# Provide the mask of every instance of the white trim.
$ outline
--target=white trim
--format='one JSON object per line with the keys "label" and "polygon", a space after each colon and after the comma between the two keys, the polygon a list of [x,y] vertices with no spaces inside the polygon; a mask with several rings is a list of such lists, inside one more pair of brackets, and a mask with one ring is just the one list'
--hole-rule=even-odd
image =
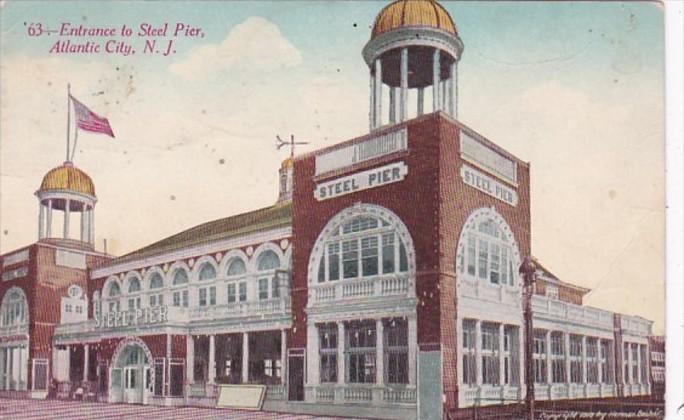
{"label": "white trim", "polygon": [[215,270],[216,276],[211,282],[215,280],[219,277],[219,267],[215,259],[212,255],[206,255],[201,257],[194,262],[193,267],[190,273],[190,283],[195,283],[199,284],[199,278],[201,267],[206,263],[212,265]]}
{"label": "white trim", "polygon": [[188,247],[162,254],[118,264],[114,263],[113,265],[93,270],[91,278],[95,279],[104,277],[122,272],[156,265],[160,265],[174,261],[218,252],[222,252],[228,249],[237,248],[253,244],[271,241],[275,241],[291,237],[292,233],[292,227],[290,226],[280,228],[227,239],[207,244],[199,245]]}

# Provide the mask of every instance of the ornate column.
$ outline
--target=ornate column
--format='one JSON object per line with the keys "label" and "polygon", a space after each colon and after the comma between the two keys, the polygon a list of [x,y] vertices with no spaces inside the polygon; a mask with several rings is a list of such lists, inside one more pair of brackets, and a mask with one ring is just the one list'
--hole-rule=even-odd
{"label": "ornate column", "polygon": [[209,337],[208,374],[208,384],[215,384],[216,369],[215,356],[215,335],[211,334]]}
{"label": "ornate column", "polygon": [[476,320],[475,327],[475,344],[476,366],[476,383],[478,387],[481,387],[483,383],[482,360],[482,355],[481,357],[482,349],[481,320]]}
{"label": "ornate column", "polygon": [[66,198],[66,202],[64,212],[63,238],[68,240],[69,236],[69,230],[70,208],[70,204],[71,200]]}
{"label": "ornate column", "polygon": [[83,379],[84,381],[88,381],[89,363],[89,344],[84,344],[84,362]]}
{"label": "ornate column", "polygon": [[344,385],[346,376],[345,365],[345,354],[344,354],[346,342],[345,331],[345,327],[344,322],[341,321],[337,323],[338,331],[338,337],[337,344],[338,342],[337,355],[337,381],[339,385]]}
{"label": "ornate column", "polygon": [[66,370],[66,381],[71,381],[70,373],[71,369],[70,363],[71,361],[71,346],[67,344],[66,349],[66,360],[65,364]]}
{"label": "ornate column", "polygon": [[433,112],[439,109],[439,96],[440,88],[439,90],[440,70],[440,50],[436,48],[433,54]]}
{"label": "ornate column", "polygon": [[418,350],[417,335],[417,320],[414,314],[408,317],[408,364],[409,384],[414,386],[417,382],[416,374],[417,370],[417,354]]}
{"label": "ornate column", "polygon": [[281,384],[284,385],[288,382],[286,380],[286,376],[287,368],[286,370],[287,356],[287,334],[285,329],[281,329],[281,347],[280,351],[281,365]]}
{"label": "ornate column", "polygon": [[186,375],[188,384],[192,384],[195,382],[194,373],[195,360],[194,343],[194,338],[191,334],[186,337],[186,354],[187,366]]}
{"label": "ornate column", "polygon": [[374,128],[380,127],[382,124],[382,61],[379,57],[375,61],[375,67],[374,82],[373,86],[374,90]]}
{"label": "ornate column", "polygon": [[249,381],[249,334],[244,331],[242,339],[242,383],[246,385]]}
{"label": "ornate column", "polygon": [[[546,342],[547,350],[546,354],[547,376],[547,382],[549,388],[553,382],[552,373],[552,359],[551,355],[552,341],[552,337],[551,330],[546,330]],[[550,394],[550,387],[549,391]]]}
{"label": "ornate column", "polygon": [[384,385],[384,325],[382,319],[377,319],[376,322],[376,381],[377,385]]}
{"label": "ornate column", "polygon": [[408,83],[408,47],[401,48],[400,69],[401,82],[400,103],[400,121],[402,122],[407,120],[407,114],[408,116],[407,107]]}
{"label": "ornate column", "polygon": [[86,230],[87,219],[86,210],[85,211],[86,206],[84,203],[80,215],[80,240],[83,242],[88,238]]}
{"label": "ornate column", "polygon": [[502,322],[499,326],[499,339],[498,344],[499,344],[498,348],[499,358],[499,383],[503,388],[505,385],[505,376],[504,372],[505,368],[504,359],[504,355],[505,347],[504,349],[505,330],[505,326]]}
{"label": "ornate column", "polygon": [[396,100],[396,88],[391,86],[389,88],[389,123],[393,125],[396,121],[396,109],[397,105]]}

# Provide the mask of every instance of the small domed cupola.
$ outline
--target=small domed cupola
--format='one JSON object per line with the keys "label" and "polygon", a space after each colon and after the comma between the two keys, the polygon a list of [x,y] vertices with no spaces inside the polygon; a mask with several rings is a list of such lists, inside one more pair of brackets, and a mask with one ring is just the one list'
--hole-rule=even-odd
{"label": "small domed cupola", "polygon": [[[389,124],[402,122],[426,112],[426,102],[432,102],[431,112],[442,111],[457,119],[458,100],[457,67],[464,47],[454,23],[446,9],[434,0],[397,0],[385,7],[376,18],[370,39],[363,50],[363,56],[369,68],[371,89],[369,118],[371,131]],[[384,103],[389,109],[383,110]]]}
{"label": "small domed cupola", "polygon": [[[90,247],[94,245],[94,206],[97,201],[94,184],[89,175],[74,166],[72,162],[67,161],[61,165],[48,171],[42,180],[40,187],[35,194],[39,201],[39,240],[55,238],[62,239],[70,239],[74,236],[80,239],[75,239]],[[53,233],[53,217],[56,210],[63,213],[61,218],[62,228]],[[71,213],[80,214],[80,229],[71,226]],[[78,235],[73,234],[78,231]]]}
{"label": "small domed cupola", "polygon": [[279,192],[278,203],[284,202],[292,200],[293,184],[293,173],[294,161],[293,157],[289,157],[283,161],[279,170]]}

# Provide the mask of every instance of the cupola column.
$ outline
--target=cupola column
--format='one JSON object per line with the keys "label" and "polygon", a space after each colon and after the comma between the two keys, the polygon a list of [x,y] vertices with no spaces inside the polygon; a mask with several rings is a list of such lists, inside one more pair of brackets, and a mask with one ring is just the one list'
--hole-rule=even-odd
{"label": "cupola column", "polygon": [[95,234],[94,225],[95,227],[94,220],[94,207],[90,207],[89,214],[89,243],[94,245],[95,243]]}
{"label": "cupola column", "polygon": [[375,107],[374,114],[374,128],[382,126],[382,62],[380,58],[375,59],[374,88],[374,103]]}
{"label": "cupola column", "polygon": [[66,201],[64,212],[64,221],[63,238],[68,240],[69,236],[69,228],[70,212],[70,208],[71,200],[69,199],[64,200]]}
{"label": "cupola column", "polygon": [[439,110],[440,98],[440,91],[439,87],[440,75],[440,50],[435,48],[433,56],[433,112]]}
{"label": "cupola column", "polygon": [[52,210],[53,204],[52,199],[48,200],[48,205],[47,209],[46,222],[47,226],[46,227],[46,237],[51,237],[52,217]]}
{"label": "cupola column", "polygon": [[400,121],[406,121],[408,116],[407,109],[408,80],[408,47],[401,48],[400,74],[401,78],[400,83],[401,83],[400,114]]}
{"label": "cupola column", "polygon": [[424,89],[425,88],[421,87],[417,89],[417,115],[419,116],[424,114]]}
{"label": "cupola column", "polygon": [[454,119],[458,118],[457,112],[458,108],[458,80],[457,61],[454,61],[450,67],[450,87],[451,85],[450,94],[450,107],[449,105],[450,114]]}
{"label": "cupola column", "polygon": [[40,203],[39,201],[39,232],[38,239],[40,240],[44,238],[44,237],[45,230],[44,232],[45,225],[44,227],[45,221],[45,215],[44,206],[41,201]]}
{"label": "cupola column", "polygon": [[397,104],[396,97],[396,88],[395,88],[391,86],[389,88],[389,123],[393,125],[396,121],[396,108]]}

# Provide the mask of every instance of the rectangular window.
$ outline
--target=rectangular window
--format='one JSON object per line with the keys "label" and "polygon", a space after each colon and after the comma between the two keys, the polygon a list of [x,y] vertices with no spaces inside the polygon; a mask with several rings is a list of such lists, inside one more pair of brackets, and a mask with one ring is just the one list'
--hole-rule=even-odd
{"label": "rectangular window", "polygon": [[[70,304],[66,304],[65,307],[65,312],[70,313],[72,312],[72,305]],[[129,302],[130,304],[130,301]]]}
{"label": "rectangular window", "polygon": [[347,327],[346,331],[347,345],[347,378],[349,383],[375,383],[376,377],[376,329],[375,321],[363,321],[361,322],[350,322]]}
{"label": "rectangular window", "polygon": [[473,236],[468,236],[467,255],[467,270],[468,274],[472,275],[476,274],[476,240]]}
{"label": "rectangular window", "polygon": [[570,335],[570,383],[583,383],[582,366],[582,336]]}
{"label": "rectangular window", "polygon": [[339,280],[340,276],[340,266],[339,268],[340,260],[340,247],[339,243],[328,244],[328,279],[332,281]]}
{"label": "rectangular window", "polygon": [[178,291],[177,291],[173,293],[173,306],[181,306],[181,293]]}
{"label": "rectangular window", "polygon": [[641,345],[640,344],[639,349],[641,356],[641,383],[644,384],[648,384],[648,371],[647,352],[647,348],[645,345]]}
{"label": "rectangular window", "polygon": [[479,240],[479,258],[478,263],[479,271],[479,277],[483,279],[487,279],[488,263],[488,258],[489,254],[488,249],[488,242],[483,240]]}
{"label": "rectangular window", "polygon": [[156,295],[150,295],[149,298],[149,306],[151,307],[155,307],[156,305]]}
{"label": "rectangular window", "polygon": [[258,280],[258,296],[260,300],[263,300],[268,299],[268,287],[269,285],[268,278],[262,278]]}
{"label": "rectangular window", "polygon": [[494,284],[499,284],[501,280],[500,277],[500,248],[497,244],[492,244],[491,247],[490,273],[490,282]]}
{"label": "rectangular window", "polygon": [[319,326],[319,345],[320,367],[320,379],[321,383],[333,383],[337,382],[337,361],[338,331],[337,324],[332,323]]}
{"label": "rectangular window", "polygon": [[551,335],[551,360],[552,383],[566,383],[565,360],[565,342],[563,333],[557,332],[553,332]]}
{"label": "rectangular window", "polygon": [[588,337],[586,340],[586,382],[594,384],[599,383],[598,370],[598,341],[596,338]]}
{"label": "rectangular window", "polygon": [[388,320],[384,325],[385,356],[386,363],[384,375],[387,379],[387,382],[391,384],[408,384],[408,326],[406,320],[398,318]]}
{"label": "rectangular window", "polygon": [[395,269],[395,244],[394,246],[395,238],[394,233],[387,234],[382,234],[382,262],[383,270],[382,270],[384,274],[390,273],[394,273]]}
{"label": "rectangular window", "polygon": [[357,278],[359,273],[358,268],[358,240],[352,240],[350,241],[346,241],[342,243],[342,251],[343,273],[344,278]]}
{"label": "rectangular window", "polygon": [[519,385],[519,350],[518,327],[510,326],[505,326],[504,331],[504,378],[505,384],[512,385]]}
{"label": "rectangular window", "polygon": [[188,290],[183,290],[182,293],[182,301],[183,307],[188,307],[189,305],[189,294]]}
{"label": "rectangular window", "polygon": [[639,375],[638,364],[638,345],[634,343],[634,344],[631,345],[632,357],[631,363],[632,371],[632,379],[631,383],[635,384],[639,382],[639,378],[638,373]]}
{"label": "rectangular window", "polygon": [[408,259],[406,251],[404,244],[400,242],[399,253],[399,270],[400,272],[404,272],[408,271]]}
{"label": "rectangular window", "polygon": [[205,288],[201,288],[203,289],[199,289],[199,306],[202,307],[207,305],[207,289]]}
{"label": "rectangular window", "polygon": [[476,322],[473,320],[463,320],[463,369],[462,380],[465,385],[475,385],[477,374],[475,349],[476,331]]}
{"label": "rectangular window", "polygon": [[242,302],[243,302],[247,300],[247,286],[246,282],[243,282],[239,283],[239,301]]}
{"label": "rectangular window", "polygon": [[482,358],[482,375],[484,384],[495,385],[499,385],[500,380],[499,371],[499,324],[483,323],[481,324]]}
{"label": "rectangular window", "polygon": [[216,305],[216,288],[212,286],[212,287],[209,288],[209,304],[213,306],[214,305]]}
{"label": "rectangular window", "polygon": [[236,302],[236,287],[235,283],[231,283],[227,285],[227,299],[228,303],[232,303]]}
{"label": "rectangular window", "polygon": [[546,331],[540,330],[535,330],[534,335],[534,344],[533,353],[534,369],[535,383],[541,383],[539,384],[547,383],[547,361],[546,357],[548,349],[547,350],[546,335]]}
{"label": "rectangular window", "polygon": [[509,263],[508,256],[508,248],[505,246],[501,246],[501,282],[504,284],[509,283],[507,284],[513,285],[512,278],[509,279],[509,274],[508,267]]}
{"label": "rectangular window", "polygon": [[361,238],[362,276],[370,276],[378,274],[378,237],[376,236]]}

